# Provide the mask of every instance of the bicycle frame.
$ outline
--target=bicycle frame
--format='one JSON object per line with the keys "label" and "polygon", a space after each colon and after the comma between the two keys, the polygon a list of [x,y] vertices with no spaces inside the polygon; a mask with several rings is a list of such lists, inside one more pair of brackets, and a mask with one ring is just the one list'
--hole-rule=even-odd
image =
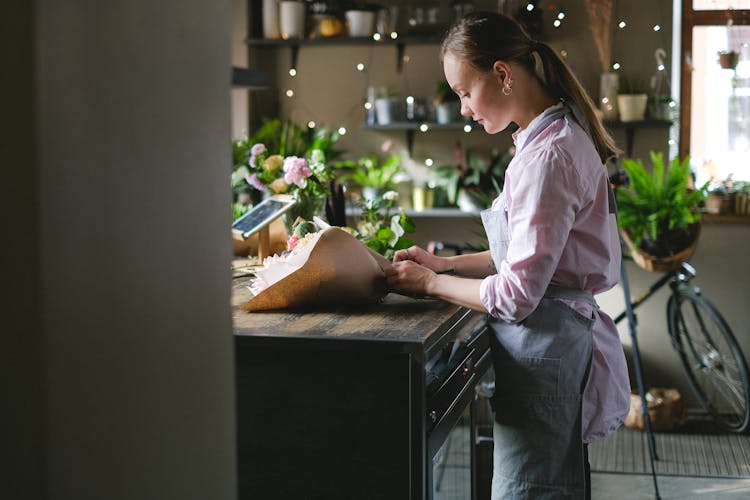
{"label": "bicycle frame", "polygon": [[[667,272],[638,297],[631,301],[633,311],[667,283],[674,288],[679,283],[688,283],[692,278],[696,276],[696,269],[685,261],[678,269]],[[627,309],[614,318],[614,324],[618,323],[627,317]]]}

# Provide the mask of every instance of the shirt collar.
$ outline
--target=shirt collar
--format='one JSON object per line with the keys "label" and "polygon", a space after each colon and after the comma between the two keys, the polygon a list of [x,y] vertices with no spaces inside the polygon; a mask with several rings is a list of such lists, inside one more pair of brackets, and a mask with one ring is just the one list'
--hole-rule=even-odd
{"label": "shirt collar", "polygon": [[563,102],[559,102],[546,109],[532,120],[527,127],[522,129],[520,128],[512,134],[512,137],[517,150],[522,148],[525,144],[530,133],[541,124],[542,120],[547,116],[564,108],[565,104]]}

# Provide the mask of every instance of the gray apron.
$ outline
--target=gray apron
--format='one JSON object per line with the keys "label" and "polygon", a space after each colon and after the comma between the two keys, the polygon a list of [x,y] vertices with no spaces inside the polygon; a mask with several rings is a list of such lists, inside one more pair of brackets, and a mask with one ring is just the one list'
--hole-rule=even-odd
{"label": "gray apron", "polygon": [[[581,301],[597,307],[595,300],[588,292],[550,285],[535,311],[520,323],[512,324],[490,317],[491,343],[495,376],[495,393],[491,402],[495,413],[494,435],[494,463],[492,500],[585,498],[585,481],[582,430],[582,393],[585,386],[592,349],[593,317],[585,317],[558,299]],[[494,264],[499,271],[508,249],[509,234],[506,210],[489,210],[481,213]],[[561,117],[566,111],[549,113],[535,129],[537,133],[552,121]],[[501,194],[500,206],[505,207],[505,195]]]}

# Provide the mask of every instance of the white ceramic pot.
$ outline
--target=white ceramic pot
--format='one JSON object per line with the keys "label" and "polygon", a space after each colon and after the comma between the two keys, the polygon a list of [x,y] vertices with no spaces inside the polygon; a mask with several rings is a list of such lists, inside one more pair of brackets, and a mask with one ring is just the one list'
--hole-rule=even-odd
{"label": "white ceramic pot", "polygon": [[624,94],[617,96],[617,102],[620,119],[621,121],[626,122],[637,121],[644,120],[648,99],[646,94]]}
{"label": "white ceramic pot", "polygon": [[375,101],[376,118],[379,125],[386,125],[390,124],[393,120],[393,111],[394,99],[390,98],[376,98]]}
{"label": "white ceramic pot", "polygon": [[263,0],[262,8],[263,20],[263,33],[265,38],[271,38],[275,39],[280,38],[279,19],[279,5],[278,0]]}
{"label": "white ceramic pot", "polygon": [[458,103],[452,102],[448,103],[441,103],[436,105],[435,108],[436,120],[438,124],[449,124],[457,121],[457,117],[459,116],[459,108]]}
{"label": "white ceramic pot", "polygon": [[374,35],[376,17],[374,12],[370,11],[355,10],[345,11],[345,16],[347,21],[349,36],[354,37],[368,37]]}
{"label": "white ceramic pot", "polygon": [[296,38],[304,38],[305,32],[305,24],[306,4],[298,1],[281,1],[279,4],[279,25],[281,38],[285,39]]}

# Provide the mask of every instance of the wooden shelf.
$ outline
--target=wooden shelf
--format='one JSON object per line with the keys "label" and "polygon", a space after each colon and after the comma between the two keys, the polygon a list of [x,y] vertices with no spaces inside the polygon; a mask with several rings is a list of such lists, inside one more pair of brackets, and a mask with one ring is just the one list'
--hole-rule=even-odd
{"label": "wooden shelf", "polygon": [[701,216],[703,222],[714,224],[750,224],[750,214],[711,214],[705,213]]}
{"label": "wooden shelf", "polygon": [[407,148],[410,158],[412,155],[415,132],[420,131],[422,126],[426,124],[427,128],[423,133],[427,133],[431,131],[463,131],[465,126],[469,125],[472,130],[482,127],[474,122],[454,122],[446,124],[440,124],[435,122],[423,121],[410,121],[406,122],[393,122],[387,125],[373,124],[366,124],[362,127],[368,130],[383,131],[406,131],[406,136]]}
{"label": "wooden shelf", "polygon": [[290,69],[296,69],[300,48],[313,46],[322,47],[335,47],[359,45],[380,46],[392,46],[397,49],[396,58],[397,73],[401,73],[403,68],[403,61],[406,45],[429,45],[440,44],[442,37],[441,33],[420,35],[404,35],[393,39],[387,36],[380,40],[376,40],[371,37],[352,37],[344,36],[334,37],[282,39],[254,38],[249,38],[245,40],[249,46],[259,48],[281,48],[288,47],[291,51],[291,60]]}
{"label": "wooden shelf", "polygon": [[624,129],[626,136],[626,143],[625,152],[628,157],[632,156],[635,132],[638,129],[647,129],[668,128],[675,124],[674,122],[666,120],[659,120],[648,119],[644,120],[627,122],[619,121],[604,121],[603,123],[605,127],[611,130],[616,129]]}

